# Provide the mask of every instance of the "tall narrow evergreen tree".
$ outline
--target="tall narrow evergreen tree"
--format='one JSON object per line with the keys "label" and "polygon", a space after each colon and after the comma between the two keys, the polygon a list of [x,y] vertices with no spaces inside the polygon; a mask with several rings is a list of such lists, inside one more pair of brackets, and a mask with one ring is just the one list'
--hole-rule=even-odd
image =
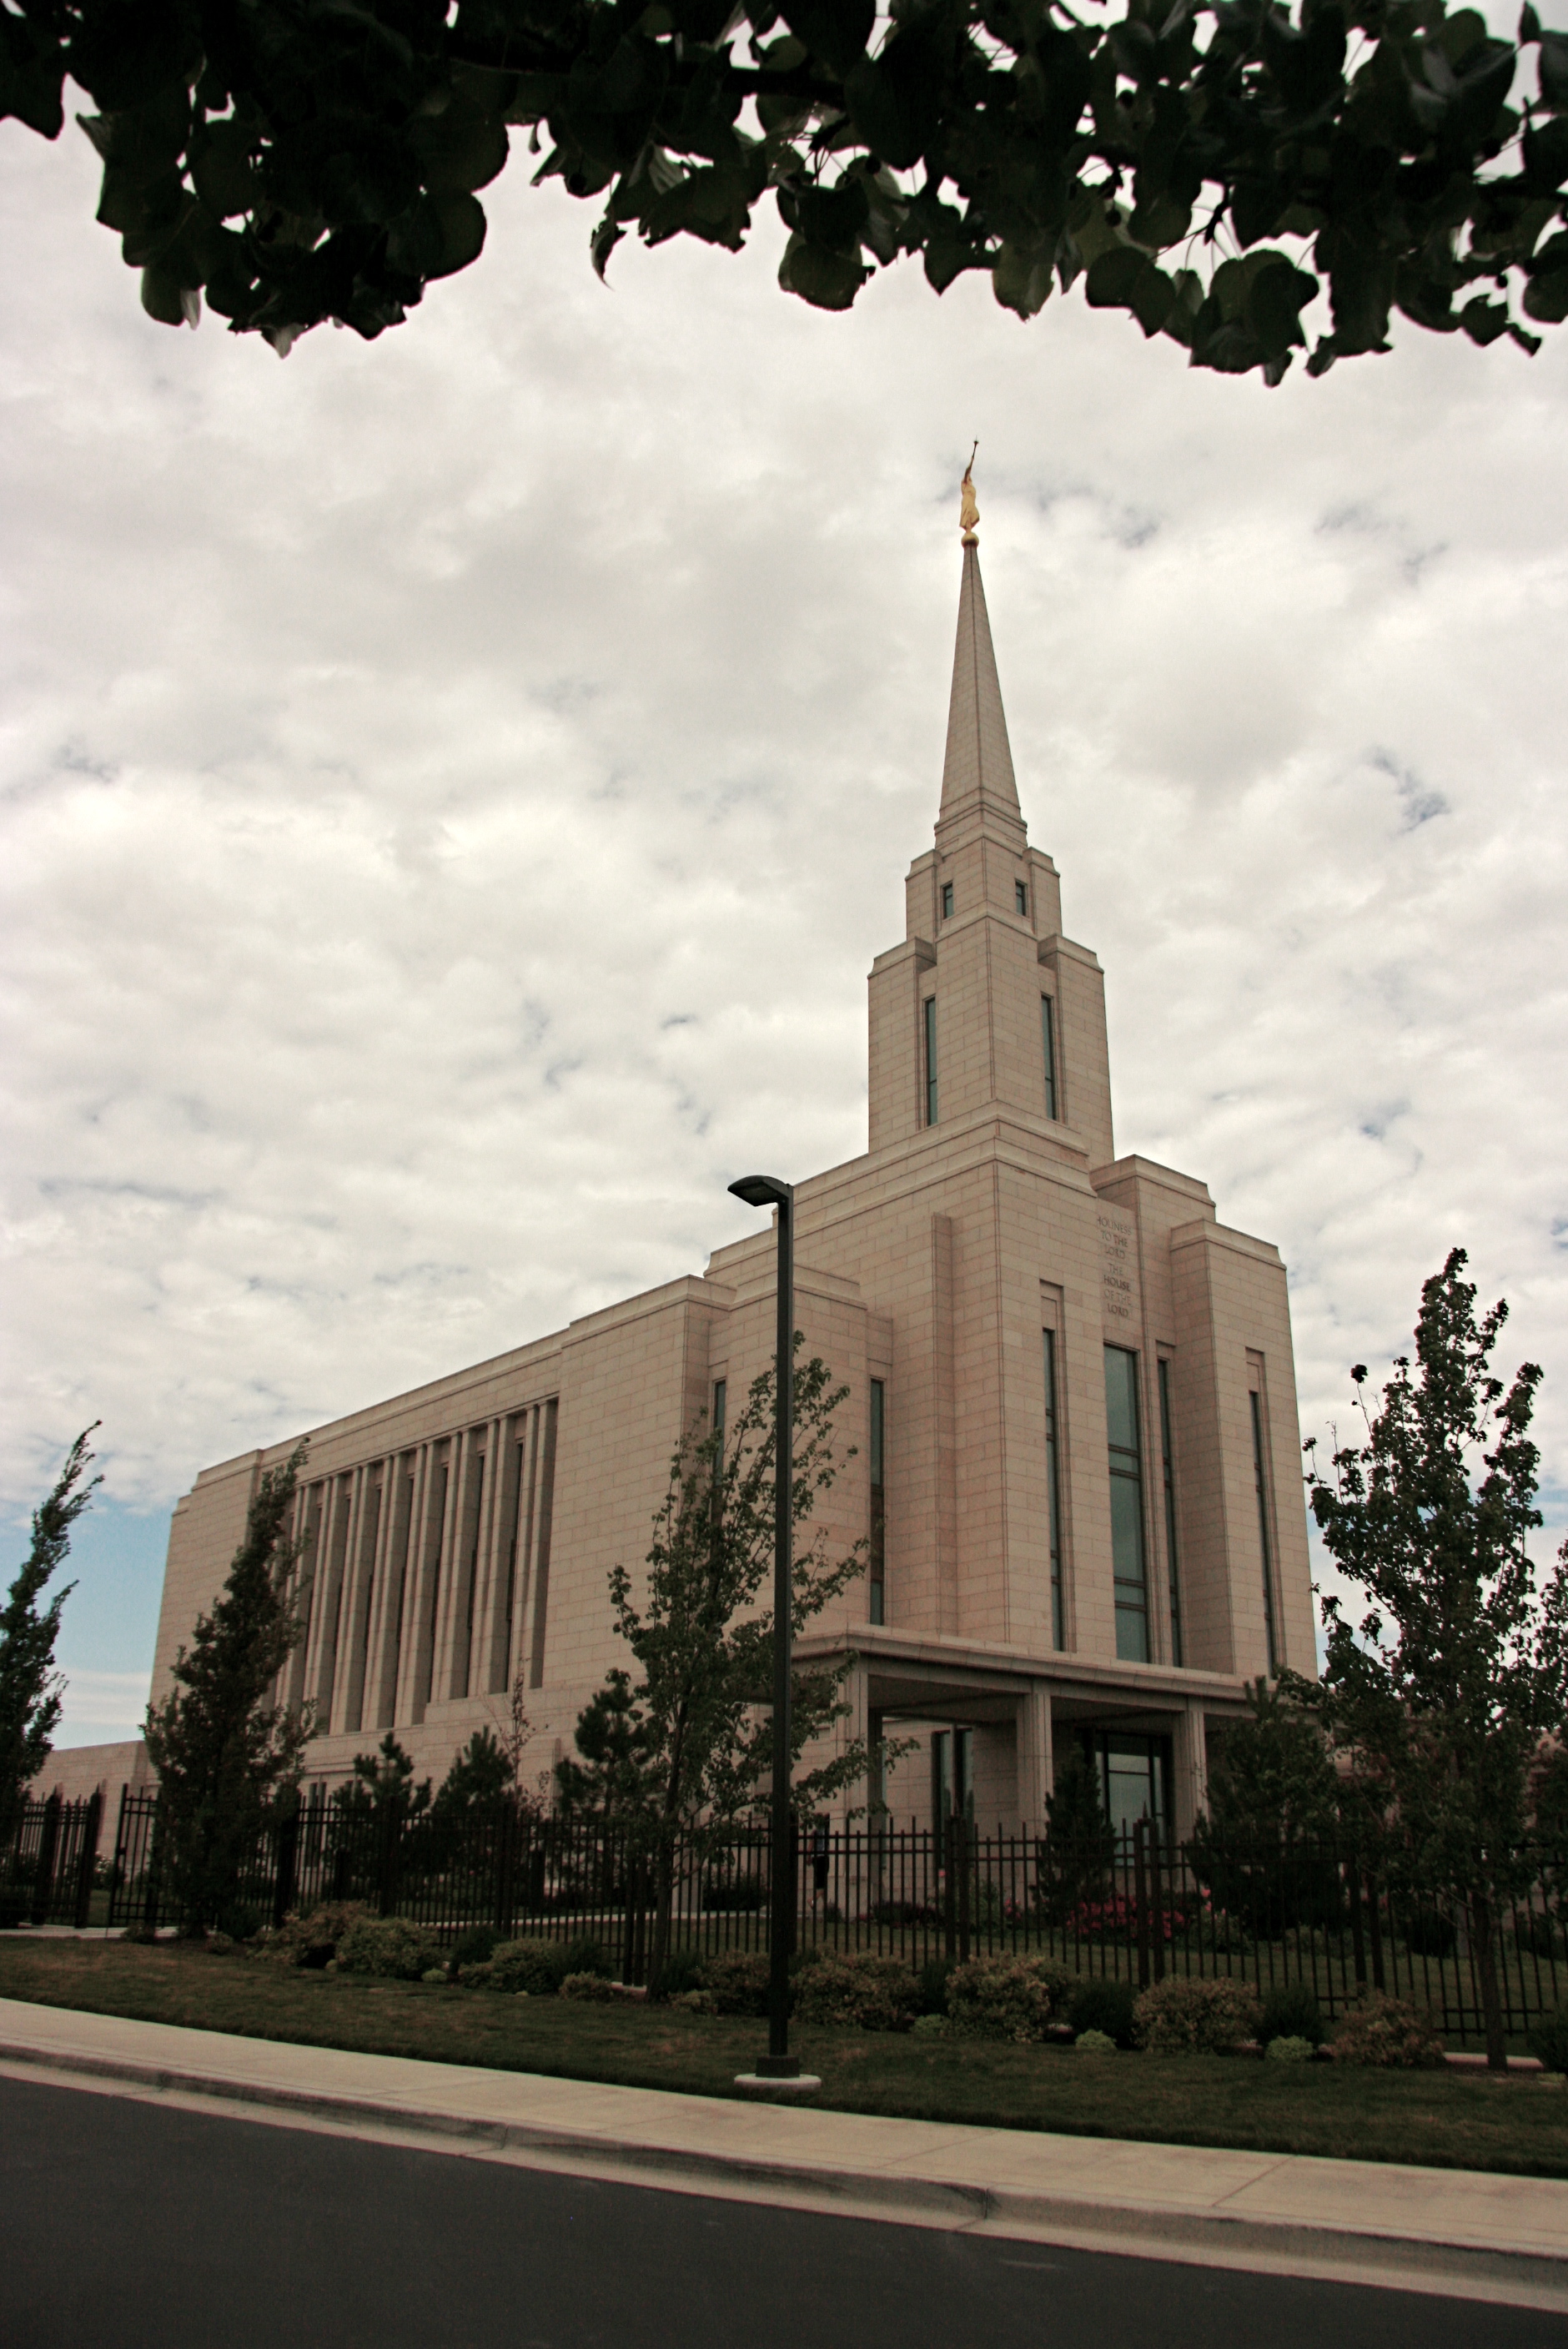
{"label": "tall narrow evergreen tree", "polygon": [[33,1516],[29,1556],[12,1584],[0,1619],[0,1850],[11,1837],[24,1790],[46,1762],[60,1715],[64,1681],[55,1667],[54,1654],[64,1603],[76,1585],[64,1585],[40,1608],[41,1596],[67,1557],[71,1530],[101,1478],[81,1481],[93,1455],[87,1446],[97,1422],[76,1438],[53,1489]]}
{"label": "tall narrow evergreen tree", "polygon": [[300,1549],[288,1530],[304,1447],[302,1444],[286,1463],[262,1475],[249,1508],[245,1534],[212,1612],[197,1616],[191,1649],[181,1647],[171,1673],[176,1686],[147,1716],[147,1743],[161,1791],[161,1822],[175,1905],[188,1931],[215,1923],[231,1899],[270,1808],[293,1793],[301,1774],[303,1750],[313,1728],[308,1711],[267,1704],[268,1692],[304,1630],[290,1588]]}

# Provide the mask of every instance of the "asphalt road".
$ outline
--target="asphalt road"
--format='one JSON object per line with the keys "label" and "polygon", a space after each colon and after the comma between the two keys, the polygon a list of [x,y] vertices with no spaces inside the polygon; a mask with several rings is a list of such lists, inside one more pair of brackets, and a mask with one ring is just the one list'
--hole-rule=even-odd
{"label": "asphalt road", "polygon": [[9,2349],[1565,2349],[1568,2319],[1522,2310],[1128,2259],[577,2180],[478,2159],[417,2151],[0,2078],[0,2343]]}

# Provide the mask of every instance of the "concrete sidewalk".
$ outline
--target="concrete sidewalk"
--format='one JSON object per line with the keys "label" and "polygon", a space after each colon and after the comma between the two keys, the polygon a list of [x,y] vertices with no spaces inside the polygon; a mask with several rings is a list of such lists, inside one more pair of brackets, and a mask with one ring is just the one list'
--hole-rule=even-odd
{"label": "concrete sidewalk", "polygon": [[275,2043],[0,2000],[0,2075],[170,2101],[187,2107],[646,2186],[1202,2264],[1312,2276],[1568,2312],[1568,2182],[918,2122],[626,2088]]}

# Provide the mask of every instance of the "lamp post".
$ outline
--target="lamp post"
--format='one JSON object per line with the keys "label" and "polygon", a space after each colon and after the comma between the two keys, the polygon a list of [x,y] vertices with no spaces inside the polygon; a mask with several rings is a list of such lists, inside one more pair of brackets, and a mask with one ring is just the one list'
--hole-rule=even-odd
{"label": "lamp post", "polygon": [[729,1185],[730,1193],[754,1206],[776,1208],[778,1243],[775,1463],[774,1670],[769,1937],[769,2050],[747,2082],[799,2082],[803,2085],[799,2060],[789,2054],[789,1961],[794,1897],[791,1839],[792,1463],[793,1451],[793,1186],[777,1178],[757,1174]]}

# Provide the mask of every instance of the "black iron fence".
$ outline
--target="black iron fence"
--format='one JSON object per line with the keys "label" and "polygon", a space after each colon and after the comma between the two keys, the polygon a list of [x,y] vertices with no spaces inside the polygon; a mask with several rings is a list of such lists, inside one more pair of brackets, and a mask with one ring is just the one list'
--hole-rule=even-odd
{"label": "black iron fence", "polygon": [[[843,1953],[877,1951],[919,1968],[930,1959],[1007,1951],[1053,1958],[1074,1972],[1118,1977],[1142,1988],[1171,1975],[1238,1979],[1264,1995],[1275,1985],[1305,1983],[1330,2023],[1370,1986],[1430,2010],[1450,2044],[1483,2038],[1480,1951],[1464,1904],[1405,1884],[1393,1864],[1313,1842],[1219,1846],[1206,1836],[1177,1847],[1144,1824],[1087,1849],[1064,1848],[1035,1832],[982,1834],[961,1818],[931,1829],[873,1820],[846,1829],[807,1822],[794,1843],[792,1905],[798,1944]],[[244,1934],[326,1902],[354,1901],[419,1922],[449,1939],[481,1923],[507,1935],[598,1941],[624,1981],[645,1980],[656,1890],[652,1861],[629,1837],[597,1822],[521,1817],[508,1806],[467,1817],[403,1816],[316,1795],[266,1826],[236,1878],[222,1926]],[[677,1842],[671,1878],[669,1950],[698,1958],[767,1949],[770,1878],[769,1835],[761,1826]],[[1515,2037],[1568,1996],[1568,1860],[1542,1852],[1527,1856],[1521,1894],[1494,1913],[1490,1932],[1506,2032]],[[156,1794],[127,1791],[120,1802],[106,1922],[177,1923]],[[57,1889],[70,1874],[69,1856],[46,1870]]]}
{"label": "black iron fence", "polygon": [[102,1795],[96,1793],[89,1800],[67,1804],[58,1795],[22,1802],[10,1842],[0,1855],[0,1925],[56,1923],[85,1929],[93,1920],[93,1909],[107,1906],[107,1886],[99,1886],[98,1847],[103,1806]]}

